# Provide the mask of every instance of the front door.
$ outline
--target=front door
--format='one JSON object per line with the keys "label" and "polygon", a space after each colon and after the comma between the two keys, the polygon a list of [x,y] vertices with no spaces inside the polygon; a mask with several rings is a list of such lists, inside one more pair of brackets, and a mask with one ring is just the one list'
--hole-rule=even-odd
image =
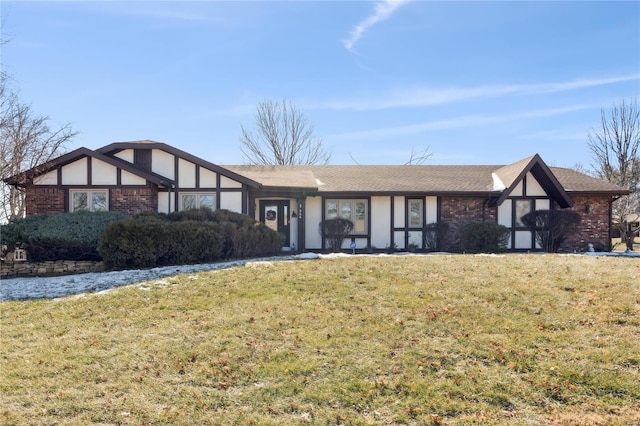
{"label": "front door", "polygon": [[285,239],[283,243],[283,247],[290,247],[290,223],[289,200],[260,200],[260,221],[262,222],[270,228],[284,235]]}

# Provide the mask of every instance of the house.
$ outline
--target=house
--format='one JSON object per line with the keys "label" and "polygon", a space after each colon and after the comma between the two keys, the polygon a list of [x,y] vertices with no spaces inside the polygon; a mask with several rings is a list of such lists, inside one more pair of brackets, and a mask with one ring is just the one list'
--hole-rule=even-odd
{"label": "house", "polygon": [[220,166],[163,143],[148,140],[114,143],[96,150],[80,148],[20,174],[4,179],[7,184],[25,188],[27,215],[89,210],[112,210],[132,214],[147,211],[169,212],[200,207],[230,210],[247,214],[285,235],[285,249],[300,251],[324,250],[325,243],[319,232],[319,223],[326,218],[341,217],[350,219],[354,224],[350,240],[345,241],[345,249],[354,243],[357,249],[383,249],[387,247],[427,249],[429,241],[425,225],[446,224],[450,230],[449,237],[437,248],[444,250],[460,250],[459,227],[471,221],[493,221],[508,227],[512,231],[508,249],[516,251],[537,250],[534,232],[520,221],[521,216],[533,210],[552,209],[569,209],[580,213],[582,220],[578,232],[565,242],[564,251],[586,251],[588,242],[604,249],[609,246],[611,233],[611,202],[629,192],[609,183],[566,168],[548,167],[538,154],[509,165],[472,165],[462,166],[414,165],[406,166],[380,165]]}

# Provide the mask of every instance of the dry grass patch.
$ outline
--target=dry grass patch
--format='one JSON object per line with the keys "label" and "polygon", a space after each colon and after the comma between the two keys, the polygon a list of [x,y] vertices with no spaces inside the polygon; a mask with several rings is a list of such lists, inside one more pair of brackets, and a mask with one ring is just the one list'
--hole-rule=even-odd
{"label": "dry grass patch", "polygon": [[272,425],[307,424],[563,424],[622,425],[640,423],[640,264],[636,259],[549,255],[461,256],[376,256],[255,264],[249,267],[173,277],[96,294],[52,300],[1,302],[2,330],[0,353],[0,422],[4,424],[241,424]]}

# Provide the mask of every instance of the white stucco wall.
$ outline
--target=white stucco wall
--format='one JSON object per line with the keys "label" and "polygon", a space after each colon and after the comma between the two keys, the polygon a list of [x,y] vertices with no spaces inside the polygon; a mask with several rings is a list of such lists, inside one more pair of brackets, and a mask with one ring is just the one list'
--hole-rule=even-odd
{"label": "white stucco wall", "polygon": [[318,231],[318,228],[322,218],[322,208],[321,197],[306,197],[305,210],[303,211],[305,222],[305,244],[307,249],[321,249],[322,245],[321,237]]}
{"label": "white stucco wall", "polygon": [[114,154],[115,158],[116,157],[126,161],[130,163],[134,163],[134,150],[132,149],[127,149]]}
{"label": "white stucco wall", "polygon": [[200,175],[200,188],[216,188],[217,183],[216,182],[216,178],[217,174],[211,170],[200,167],[199,171]]}
{"label": "white stucco wall", "polygon": [[371,197],[371,203],[369,211],[369,217],[371,221],[371,245],[377,248],[383,248],[389,243],[391,222],[391,213],[390,196],[378,196],[376,197]]}
{"label": "white stucco wall", "polygon": [[395,196],[394,199],[394,227],[397,228],[404,227],[405,221],[405,197],[401,196]]}
{"label": "white stucco wall", "polygon": [[242,213],[242,192],[220,192],[220,208],[230,210],[235,212]]}
{"label": "white stucco wall", "polygon": [[147,180],[143,178],[122,169],[121,174],[121,181],[122,185],[145,185]]}
{"label": "white stucco wall", "polygon": [[[394,231],[394,241],[398,249],[405,249],[404,234],[405,236],[404,231]],[[390,245],[388,244],[387,244],[383,246],[380,248],[385,248],[385,247]]]}
{"label": "white stucco wall", "polygon": [[241,188],[242,184],[225,176],[221,176],[221,178],[220,182],[221,188]]}
{"label": "white stucco wall", "polygon": [[521,180],[514,188],[514,189],[510,194],[510,196],[516,197],[517,196],[523,196],[523,183]]}
{"label": "white stucco wall", "polygon": [[527,173],[526,180],[527,185],[526,186],[526,196],[545,196],[547,195],[543,188],[542,188],[538,182],[531,173]]}
{"label": "white stucco wall", "polygon": [[428,224],[437,222],[438,214],[438,200],[437,196],[430,196],[426,198],[425,206],[426,210],[426,223]]}
{"label": "white stucco wall", "polygon": [[97,159],[93,159],[91,164],[92,184],[95,185],[117,185],[117,168],[112,165]]}
{"label": "white stucco wall", "polygon": [[179,158],[178,163],[178,182],[180,188],[196,188],[196,165],[193,163]]}
{"label": "white stucco wall", "polygon": [[87,158],[85,157],[62,167],[62,185],[87,185]]}
{"label": "white stucco wall", "polygon": [[161,150],[157,149],[152,149],[152,171],[170,179],[175,179],[175,168],[174,164],[175,158],[173,155]]}
{"label": "white stucco wall", "polygon": [[53,170],[43,175],[37,177],[33,180],[34,185],[57,185],[57,170]]}
{"label": "white stucco wall", "polygon": [[158,192],[158,213],[168,213],[171,211],[175,211],[175,194],[173,191],[171,194],[171,207],[169,212],[168,199],[168,192]]}

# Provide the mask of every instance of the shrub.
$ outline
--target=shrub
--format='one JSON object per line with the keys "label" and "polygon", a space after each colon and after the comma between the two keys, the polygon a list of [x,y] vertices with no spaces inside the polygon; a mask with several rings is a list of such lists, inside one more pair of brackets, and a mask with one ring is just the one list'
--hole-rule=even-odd
{"label": "shrub", "polygon": [[350,220],[341,218],[334,218],[322,221],[319,226],[320,227],[319,231],[327,243],[328,249],[332,252],[338,252],[341,250],[344,239],[349,235],[353,228],[354,224]]}
{"label": "shrub", "polygon": [[442,250],[450,236],[450,228],[448,224],[442,222],[433,223],[427,224],[423,227],[423,248],[430,250]]}
{"label": "shrub", "polygon": [[168,232],[165,220],[147,215],[145,216],[132,218],[110,224],[105,231],[98,248],[107,268],[114,269],[140,268],[157,266],[160,258],[167,257],[168,247]]}
{"label": "shrub", "polygon": [[462,243],[464,250],[473,253],[492,253],[505,251],[510,234],[510,230],[504,226],[493,222],[472,222],[462,226],[461,231]]}
{"label": "shrub", "polygon": [[79,212],[32,216],[22,219],[15,220],[1,227],[2,243],[7,245],[8,249],[23,248],[27,251],[29,261],[76,260],[102,260],[97,248],[100,238],[109,224],[127,217],[125,214],[117,212],[97,212],[79,211]]}
{"label": "shrub", "polygon": [[553,253],[558,252],[561,246],[571,233],[575,231],[577,225],[581,220],[581,216],[576,212],[564,210],[537,210],[522,216],[521,220],[525,225],[535,229],[535,235],[536,241],[544,251]]}
{"label": "shrub", "polygon": [[146,213],[125,221],[115,223],[107,229],[100,245],[100,251],[108,268],[115,269],[150,267],[177,264],[205,263],[223,259],[262,256],[275,254],[280,250],[282,242],[280,235],[263,224],[245,215],[224,210],[197,209],[168,214]]}

